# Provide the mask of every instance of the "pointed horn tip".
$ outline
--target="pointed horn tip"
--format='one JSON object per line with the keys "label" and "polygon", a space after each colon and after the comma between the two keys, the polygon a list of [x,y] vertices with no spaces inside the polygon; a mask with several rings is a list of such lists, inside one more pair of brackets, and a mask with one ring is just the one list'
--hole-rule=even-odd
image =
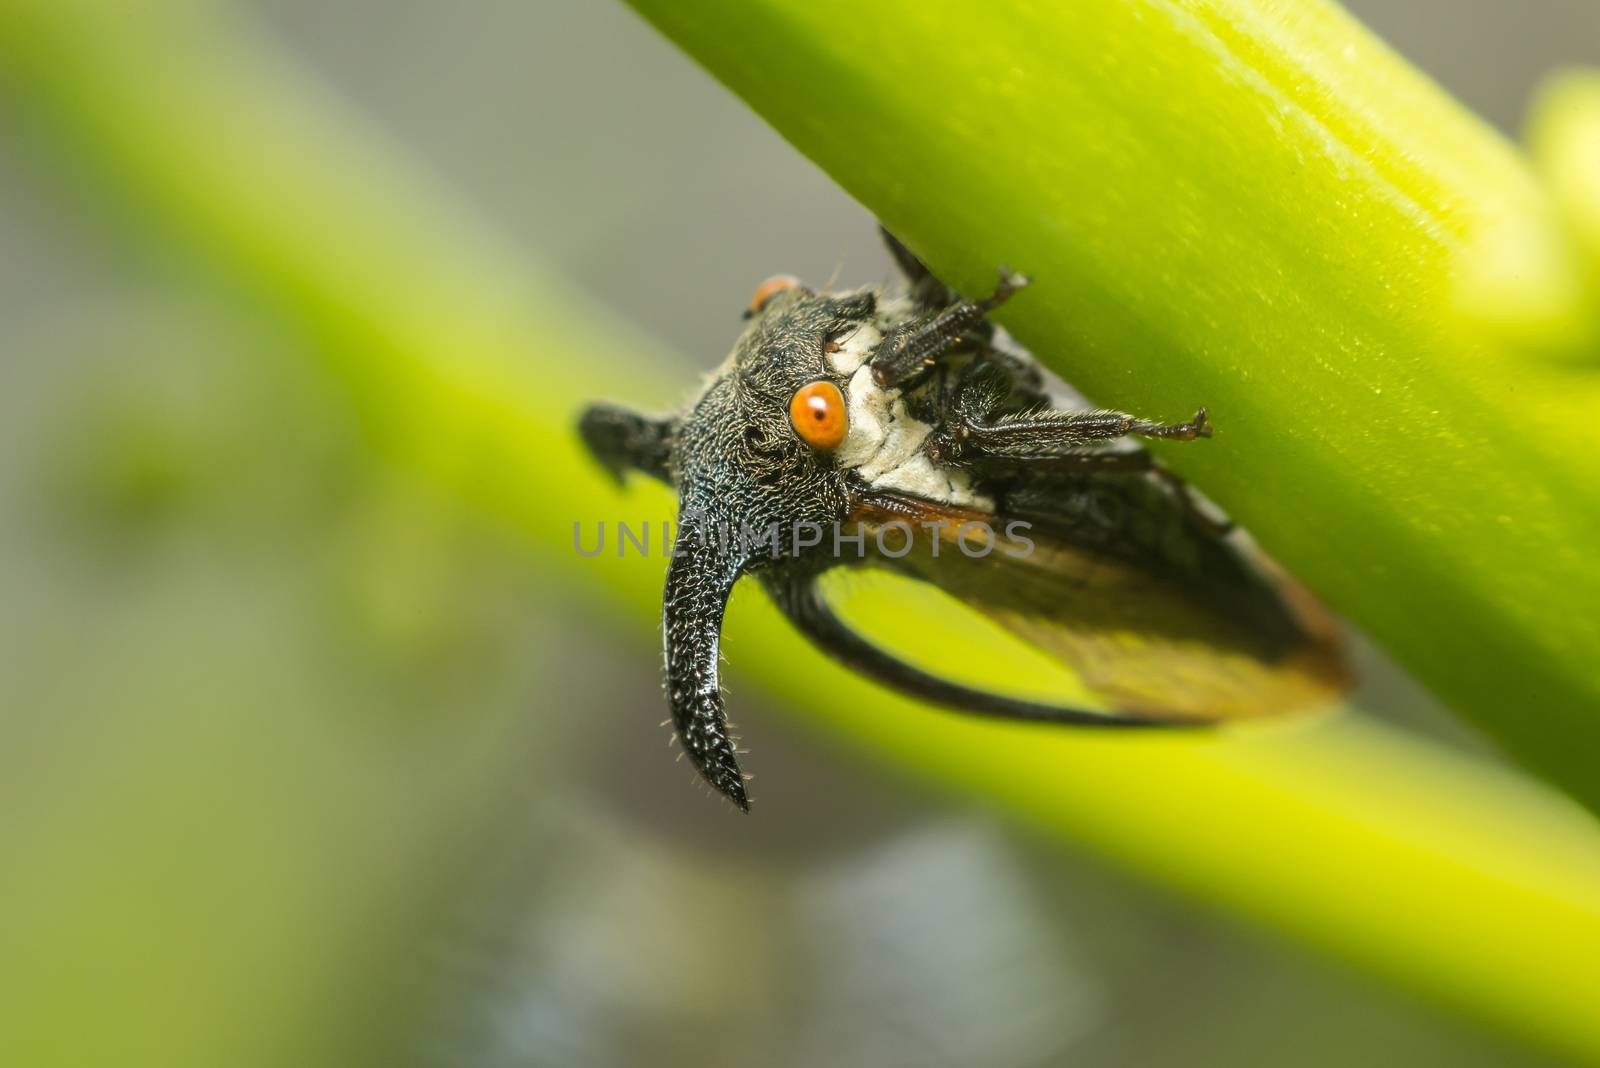
{"label": "pointed horn tip", "polygon": [[748,796],[742,776],[737,775],[713,783],[714,788],[744,813],[749,814],[751,810],[751,802]]}

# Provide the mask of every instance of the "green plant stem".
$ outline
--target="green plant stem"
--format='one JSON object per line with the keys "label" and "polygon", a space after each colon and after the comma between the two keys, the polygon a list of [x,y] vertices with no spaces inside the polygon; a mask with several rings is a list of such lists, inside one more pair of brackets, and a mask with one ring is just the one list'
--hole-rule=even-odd
{"label": "green plant stem", "polygon": [[1600,408],[1600,375],[1491,350],[1459,301],[1461,261],[1508,220],[1544,221],[1547,199],[1510,148],[1331,3],[1257,0],[1115,0],[1076,4],[855,3],[850,0],[632,0],[635,7],[736,92],[947,277],[981,293],[1001,262],[1029,271],[1036,285],[1001,316],[1035,352],[1102,404],[1167,417],[1207,404],[1218,429],[1214,443],[1166,455],[1433,690],[1537,772],[1600,809],[1600,455],[1587,434]]}
{"label": "green plant stem", "polygon": [[[137,18],[109,25],[106,7],[8,0],[0,5],[0,62],[19,111],[77,160],[91,190],[138,222],[136,232],[198,265],[223,290],[275,315],[343,387],[371,446],[390,463],[521,532],[561,594],[610,602],[641,658],[657,647],[661,560],[580,559],[572,553],[572,521],[628,511],[655,520],[671,514],[665,492],[635,488],[620,496],[581,455],[570,429],[577,406],[596,395],[666,406],[687,386],[652,371],[656,349],[500,244],[489,229],[243,25],[190,4],[143,4]],[[1045,830],[1087,843],[1125,864],[1546,1046],[1600,1062],[1600,842],[1587,816],[1519,780],[1349,715],[1230,738],[1106,738],[942,715],[879,690],[837,667],[792,635],[761,600],[738,597],[729,624],[731,677],[789,695],[798,676],[829,699],[793,711],[914,771],[983,797]],[[1305,441],[1264,444],[1274,412],[1234,390],[1238,422],[1213,447],[1263,477],[1265,493],[1289,492],[1276,465],[1312,480],[1324,469]],[[1163,404],[1200,384],[1176,373],[1158,378]],[[1283,506],[1253,511],[1280,528],[1307,494],[1291,495]],[[1073,287],[1039,302],[1047,310],[1084,297]]]}

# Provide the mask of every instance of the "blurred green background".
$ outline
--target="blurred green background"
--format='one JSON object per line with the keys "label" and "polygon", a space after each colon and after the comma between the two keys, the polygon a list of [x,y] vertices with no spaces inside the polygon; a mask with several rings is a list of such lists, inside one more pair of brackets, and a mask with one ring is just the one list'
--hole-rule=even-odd
{"label": "blurred green background", "polygon": [[[315,329],[254,299],[164,214],[121,190],[14,61],[0,69],[0,650],[0,1064],[947,1065],[1547,1064],[1541,1045],[1383,983],[1130,874],[970,797],[891,770],[780,713],[755,686],[736,691],[741,731],[760,774],[758,815],[744,820],[710,798],[666,748],[657,654],[636,620],[381,449],[346,377],[304,357]],[[588,360],[636,331],[651,362],[637,376],[686,387],[727,350],[753,282],[777,271],[863,283],[891,276],[868,215],[622,5],[582,0],[472,3],[267,0],[243,6],[257,46],[291,55],[312,102],[338,97],[517,256],[588,296],[573,323],[604,315],[607,337],[525,353],[529,377],[585,381]],[[1482,114],[1512,130],[1531,86],[1551,65],[1600,53],[1600,13],[1589,0],[1364,2],[1348,5]],[[1371,650],[1362,706],[1478,764],[1499,760]],[[630,399],[631,369],[594,369],[594,395]],[[101,47],[114,55],[131,23],[107,13]]]}

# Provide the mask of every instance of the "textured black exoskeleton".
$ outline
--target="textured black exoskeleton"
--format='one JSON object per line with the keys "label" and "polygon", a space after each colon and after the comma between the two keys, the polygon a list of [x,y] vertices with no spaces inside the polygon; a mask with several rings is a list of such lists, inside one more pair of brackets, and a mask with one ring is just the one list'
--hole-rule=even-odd
{"label": "textured black exoskeleton", "polygon": [[[905,291],[814,292],[789,279],[773,279],[759,290],[733,352],[684,411],[656,419],[604,404],[586,410],[579,428],[590,450],[616,477],[635,469],[675,487],[681,499],[677,539],[667,570],[663,609],[668,696],[677,736],[704,778],[744,810],[749,804],[718,681],[720,629],[727,597],[741,575],[755,573],[789,619],[818,646],[877,681],[935,703],[978,714],[1097,726],[1190,725],[1290,711],[1325,701],[1348,684],[1339,634],[1317,604],[1145,452],[1119,440],[1129,436],[1189,440],[1212,436],[1204,408],[1188,421],[1163,425],[1114,411],[1058,406],[1041,368],[986,318],[1028,281],[1005,270],[993,295],[979,302],[961,299],[888,234],[884,235],[909,281]],[[963,686],[890,654],[843,623],[830,607],[821,578],[836,566],[880,567],[936,584],[1075,669],[1104,710],[1069,707]],[[834,539],[835,526],[868,532],[862,543]],[[964,543],[974,536],[990,551],[976,557]]]}

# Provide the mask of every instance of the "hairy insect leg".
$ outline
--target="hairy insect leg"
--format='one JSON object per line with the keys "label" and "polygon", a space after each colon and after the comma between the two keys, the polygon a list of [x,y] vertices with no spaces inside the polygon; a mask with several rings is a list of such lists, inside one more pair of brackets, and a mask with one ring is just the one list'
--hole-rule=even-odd
{"label": "hairy insect leg", "polygon": [[1046,410],[1029,414],[999,416],[993,422],[961,421],[945,430],[929,443],[939,461],[954,463],[968,463],[984,459],[1023,460],[1056,459],[1086,447],[1106,443],[1127,435],[1188,441],[1212,435],[1204,408],[1191,420],[1176,424],[1157,424],[1123,413],[1103,410],[1073,411]]}
{"label": "hairy insect leg", "polygon": [[580,435],[593,456],[620,482],[628,470],[636,470],[664,482],[670,482],[669,465],[672,439],[676,430],[676,420],[671,418],[652,418],[612,405],[600,404],[589,407],[580,417],[579,426]]}
{"label": "hairy insect leg", "polygon": [[1038,409],[1020,412],[1005,410],[1014,386],[1004,367],[985,360],[965,370],[948,405],[946,425],[929,443],[930,454],[940,462],[974,465],[988,462],[1064,461],[1086,447],[1108,443],[1124,436],[1184,440],[1212,436],[1204,407],[1189,421],[1173,424],[1156,423],[1117,411]]}
{"label": "hairy insect leg", "polygon": [[956,349],[961,343],[973,340],[972,333],[983,325],[987,315],[1028,284],[1026,276],[1001,268],[999,282],[991,296],[980,302],[960,301],[891,329],[883,338],[870,360],[874,382],[885,388],[901,385],[934,364],[942,356]]}

